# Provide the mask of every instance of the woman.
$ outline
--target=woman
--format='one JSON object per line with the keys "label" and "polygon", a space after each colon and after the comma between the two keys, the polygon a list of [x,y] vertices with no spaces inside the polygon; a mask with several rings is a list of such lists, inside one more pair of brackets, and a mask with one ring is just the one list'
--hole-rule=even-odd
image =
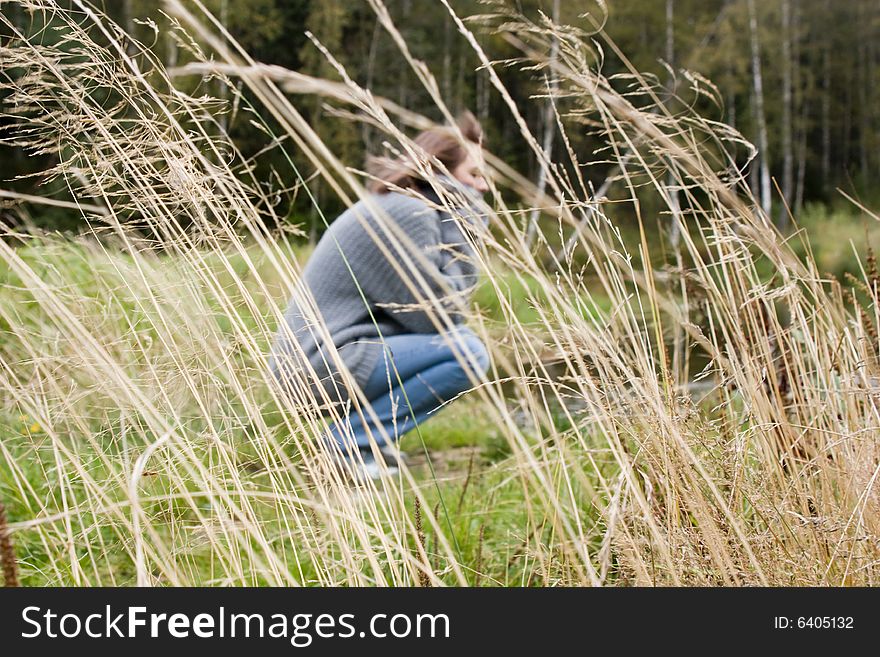
{"label": "woman", "polygon": [[[477,279],[476,254],[461,229],[479,234],[488,221],[481,199],[488,187],[482,171],[481,128],[469,111],[458,120],[464,143],[453,128],[438,127],[420,133],[413,142],[430,163],[430,175],[422,177],[403,155],[395,160],[371,159],[371,195],[352,206],[330,225],[307,262],[272,350],[271,371],[290,393],[295,375],[314,368],[314,377],[307,375],[317,400],[325,397],[341,406],[342,422],[332,422],[324,440],[350,467],[353,475],[375,478],[398,471],[396,441],[429,416],[430,412],[481,380],[489,365],[488,351],[472,330],[464,326],[464,310]],[[330,339],[379,420],[377,425],[366,408],[356,412],[336,362],[325,346]],[[454,325],[444,325],[443,310]],[[327,331],[315,320],[319,312]]]}

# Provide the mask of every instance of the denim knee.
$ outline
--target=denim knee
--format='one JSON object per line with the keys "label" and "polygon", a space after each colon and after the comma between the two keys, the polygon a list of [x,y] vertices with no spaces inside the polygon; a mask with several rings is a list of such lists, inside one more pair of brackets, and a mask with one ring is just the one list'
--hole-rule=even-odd
{"label": "denim knee", "polygon": [[461,388],[466,389],[472,385],[468,373],[472,373],[477,379],[488,372],[490,364],[489,352],[483,342],[469,329],[459,329],[460,337],[451,337],[455,348],[452,362],[458,367],[453,369],[453,375],[455,379],[461,382]]}
{"label": "denim knee", "polygon": [[[488,372],[490,365],[490,358],[488,350],[482,341],[475,336],[471,339],[469,339],[465,342],[467,350],[474,358],[468,358],[468,366],[472,368],[476,367],[476,373],[482,375]],[[477,364],[472,366],[472,362]]]}

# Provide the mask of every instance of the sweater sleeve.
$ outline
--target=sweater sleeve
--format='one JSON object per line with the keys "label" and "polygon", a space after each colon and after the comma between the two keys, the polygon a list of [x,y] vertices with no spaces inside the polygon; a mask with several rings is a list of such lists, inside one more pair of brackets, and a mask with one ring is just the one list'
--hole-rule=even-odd
{"label": "sweater sleeve", "polygon": [[440,269],[455,290],[464,293],[472,291],[478,280],[478,269],[477,255],[453,217],[441,212],[440,233],[442,254],[440,260]]}
{"label": "sweater sleeve", "polygon": [[[371,251],[370,256],[352,260],[352,270],[368,302],[381,308],[408,331],[414,333],[436,333],[437,329],[431,318],[439,306],[445,309],[454,323],[461,324],[465,318],[461,311],[466,300],[454,282],[441,271],[439,246],[441,241],[439,219],[436,212],[420,201],[404,198],[386,206],[388,217],[393,225],[383,228],[374,216],[368,215],[368,224],[375,232],[383,248],[379,247],[369,234],[363,235],[363,241]],[[402,257],[401,248],[408,258]],[[388,231],[397,239],[390,237]],[[391,259],[385,254],[386,249]]]}

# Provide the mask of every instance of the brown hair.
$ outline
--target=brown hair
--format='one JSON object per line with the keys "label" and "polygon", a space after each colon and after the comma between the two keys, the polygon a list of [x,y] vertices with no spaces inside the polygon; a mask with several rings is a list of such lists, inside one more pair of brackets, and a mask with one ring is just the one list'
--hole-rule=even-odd
{"label": "brown hair", "polygon": [[[383,194],[399,188],[405,189],[416,187],[421,179],[417,169],[406,155],[394,158],[370,156],[367,160],[367,170],[373,178],[366,186],[370,192]],[[436,158],[450,172],[467,158],[467,151],[456,130],[450,127],[438,126],[421,132],[414,138],[413,143],[430,158]],[[457,119],[457,125],[465,139],[475,144],[481,145],[483,134],[482,127],[474,115],[469,111],[464,111]]]}

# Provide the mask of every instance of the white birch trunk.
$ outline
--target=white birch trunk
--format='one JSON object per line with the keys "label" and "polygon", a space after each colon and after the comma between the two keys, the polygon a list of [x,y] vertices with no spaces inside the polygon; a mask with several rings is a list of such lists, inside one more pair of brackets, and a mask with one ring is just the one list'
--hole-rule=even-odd
{"label": "white birch trunk", "polygon": [[[556,125],[554,100],[558,89],[558,80],[553,71],[552,65],[557,61],[559,44],[558,40],[554,37],[551,44],[549,78],[545,77],[549,97],[546,104],[543,119],[543,127],[544,131],[542,148],[547,163],[541,162],[537,186],[538,190],[538,198],[543,197],[547,183],[547,178],[550,174],[548,168],[551,158]],[[534,208],[530,215],[525,243],[530,247],[534,241],[538,228],[538,220],[540,213],[540,208]],[[558,23],[560,18],[560,0],[554,0],[552,16],[554,23]]]}
{"label": "white birch trunk", "polygon": [[[223,111],[218,117],[218,125],[222,134],[227,133],[228,127],[228,115],[226,112],[225,102],[228,96],[228,89],[222,79],[218,79],[218,96],[223,102]],[[221,0],[220,11],[220,21],[223,28],[228,30],[228,0]]]}
{"label": "white birch trunk", "polygon": [[780,228],[785,228],[788,224],[788,209],[791,205],[794,193],[794,165],[793,142],[793,128],[792,57],[792,37],[791,0],[782,0],[782,33],[783,40],[782,47],[783,101],[782,134],[783,163],[782,190],[784,203],[781,204],[778,215],[777,224]]}
{"label": "white birch trunk", "polygon": [[760,200],[762,209],[769,216],[771,209],[771,188],[769,166],[769,152],[768,139],[764,101],[763,85],[760,56],[760,50],[757,15],[754,0],[748,0],[751,49],[756,120],[757,119],[760,172]]}
{"label": "white birch trunk", "polygon": [[[670,243],[677,253],[680,239],[680,230],[679,226],[680,214],[679,194],[674,173],[670,170],[667,176],[667,190],[671,215],[671,222],[669,230]],[[674,70],[675,53],[674,42],[674,0],[666,0],[666,56],[667,64]],[[674,94],[674,79],[671,79],[670,83]]]}
{"label": "white birch trunk", "polygon": [[831,76],[830,47],[826,46],[823,53],[822,109],[822,155],[821,168],[823,185],[827,186],[830,173],[831,145],[831,130],[830,126],[831,118],[831,89]]}
{"label": "white birch trunk", "polygon": [[792,205],[793,214],[797,217],[800,213],[803,203],[807,153],[807,138],[808,104],[805,92],[804,78],[801,65],[801,6],[798,0],[793,0],[791,17],[792,31],[792,73],[793,95],[793,112],[796,117],[793,122],[795,149],[796,169]]}

